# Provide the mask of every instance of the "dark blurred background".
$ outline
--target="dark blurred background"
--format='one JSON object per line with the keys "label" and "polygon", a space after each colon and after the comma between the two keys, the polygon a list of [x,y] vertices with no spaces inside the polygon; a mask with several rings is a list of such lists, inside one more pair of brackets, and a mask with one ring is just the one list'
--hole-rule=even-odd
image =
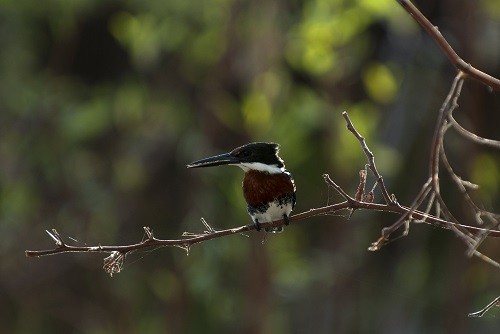
{"label": "dark blurred background", "polygon": [[[345,109],[376,155],[376,162],[388,186],[402,204],[409,204],[427,177],[430,144],[436,116],[456,72],[430,38],[394,0],[240,1],[236,0],[40,1],[2,0],[0,8],[0,333],[499,333],[500,311],[494,308],[481,319],[466,318],[500,294],[499,270],[476,258],[466,258],[466,246],[453,233],[423,225],[412,225],[409,236],[372,253],[366,248],[379,237],[381,228],[395,221],[396,215],[358,211],[348,220],[348,213],[314,218],[292,226],[280,235],[253,234],[216,239],[193,247],[188,254],[174,247],[133,253],[126,257],[123,272],[112,277],[102,271],[103,254],[66,254],[36,259],[24,257],[25,249],[45,249],[55,246],[44,230],[56,228],[67,242],[79,245],[123,244],[141,241],[144,226],[150,226],[159,238],[178,238],[183,231],[202,232],[201,216],[215,228],[228,228],[251,223],[241,192],[242,171],[233,167],[187,171],[187,162],[226,151],[250,141],[273,141],[281,144],[281,153],[298,186],[296,213],[342,200],[320,177],[326,172],[349,193],[354,193],[365,158],[355,138],[346,129],[341,113]],[[496,0],[420,0],[415,3],[440,30],[466,61],[498,78],[500,74],[500,2]],[[486,210],[500,211],[500,154],[466,142],[451,131],[446,139],[447,152],[458,174],[482,186],[473,196]],[[499,140],[500,95],[477,82],[466,81],[455,116],[465,127],[483,136]],[[448,178],[442,177],[442,192],[459,219],[470,222],[463,202]],[[500,241],[487,240],[479,250],[500,261]]]}

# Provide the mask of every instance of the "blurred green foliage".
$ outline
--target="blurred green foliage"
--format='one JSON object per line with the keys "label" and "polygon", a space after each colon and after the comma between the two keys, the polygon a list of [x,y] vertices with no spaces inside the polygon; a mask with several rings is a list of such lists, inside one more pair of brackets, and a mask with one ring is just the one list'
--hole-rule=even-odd
{"label": "blurred green foliage", "polygon": [[[289,227],[281,235],[252,234],[219,239],[193,247],[188,254],[175,248],[128,254],[123,272],[110,278],[101,269],[103,255],[75,254],[36,259],[25,259],[24,250],[54,247],[44,231],[55,227],[69,244],[122,244],[140,241],[143,226],[151,226],[159,238],[178,238],[183,231],[202,232],[201,216],[216,229],[250,224],[241,192],[242,171],[230,167],[187,171],[185,163],[253,141],[274,141],[281,144],[281,153],[298,186],[296,213],[342,199],[322,182],[321,174],[327,173],[350,194],[356,190],[358,172],[367,163],[356,139],[346,129],[340,112],[347,110],[356,127],[367,140],[386,183],[401,203],[408,204],[419,190],[428,170],[428,149],[437,112],[455,75],[445,57],[395,1],[339,0],[277,1],[186,0],[102,1],[5,1],[0,2],[0,229],[0,333],[310,333],[492,332],[498,329],[496,310],[481,320],[464,317],[498,295],[498,272],[483,262],[465,257],[463,244],[449,232],[413,225],[408,237],[370,254],[365,249],[396,216],[366,212],[319,217]],[[499,78],[499,35],[500,4],[495,0],[460,2],[417,1],[416,5],[433,21],[467,61]],[[499,211],[500,163],[498,152],[487,151],[451,134],[445,142],[451,160],[460,175],[482,186],[474,195],[488,210]],[[467,80],[456,117],[466,127],[486,137],[498,139],[500,97],[478,84]],[[442,191],[459,219],[470,219],[453,186],[445,180]],[[498,242],[489,240],[481,251],[498,260]]]}

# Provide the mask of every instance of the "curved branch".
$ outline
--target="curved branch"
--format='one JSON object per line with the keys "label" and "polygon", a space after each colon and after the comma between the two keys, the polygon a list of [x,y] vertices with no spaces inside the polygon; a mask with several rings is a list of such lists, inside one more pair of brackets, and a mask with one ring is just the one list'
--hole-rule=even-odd
{"label": "curved branch", "polygon": [[451,124],[456,131],[463,136],[468,139],[477,144],[482,145],[488,146],[496,149],[500,149],[500,141],[485,138],[477,135],[469,131],[464,128],[455,120],[451,114],[448,117],[448,119]]}
{"label": "curved branch", "polygon": [[407,11],[434,40],[449,60],[458,70],[479,81],[487,85],[496,91],[500,91],[500,80],[488,74],[477,69],[470,64],[464,61],[455,51],[439,31],[438,27],[433,25],[409,0],[397,0],[402,7]]}

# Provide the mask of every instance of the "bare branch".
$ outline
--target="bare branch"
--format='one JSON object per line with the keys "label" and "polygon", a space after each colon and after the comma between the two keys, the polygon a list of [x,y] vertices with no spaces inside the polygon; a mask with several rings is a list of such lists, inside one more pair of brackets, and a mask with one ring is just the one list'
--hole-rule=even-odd
{"label": "bare branch", "polygon": [[64,241],[62,239],[58,233],[55,229],[52,229],[52,232],[49,232],[47,229],[46,232],[55,242],[57,247],[64,247],[65,245]]}
{"label": "bare branch", "polygon": [[[197,234],[193,236],[183,235],[188,236],[180,239],[159,239],[154,237],[151,229],[147,227],[144,228],[148,238],[138,243],[120,246],[73,246],[69,245],[59,246],[53,249],[36,251],[28,250],[25,253],[27,257],[38,257],[63,253],[77,252],[78,253],[111,253],[112,256],[106,258],[108,267],[117,269],[116,262],[121,261],[120,254],[124,256],[129,252],[137,250],[146,249],[164,246],[173,246],[188,249],[193,245],[206,241],[230,235],[238,234],[256,229],[255,225],[251,224],[235,228],[222,230],[213,230],[207,233]],[[391,205],[358,201],[348,195],[346,196],[351,200],[318,208],[311,209],[307,211],[293,215],[289,219],[290,224],[310,218],[327,214],[331,214],[341,210],[350,209],[363,209],[377,211],[383,211],[403,215],[407,215],[411,214],[413,218],[420,220],[437,227],[448,229],[459,227],[467,230],[470,232],[489,232],[489,237],[496,237],[500,238],[500,231],[491,231],[471,226],[456,224],[408,207],[397,205]],[[262,227],[276,227],[285,223],[281,220],[277,220],[269,223],[262,223]],[[331,181],[330,177],[326,175],[324,180],[329,180],[328,184],[334,186],[335,182]],[[59,234],[54,229],[53,232]]]}
{"label": "bare branch", "polygon": [[438,27],[433,25],[409,0],[397,0],[404,9],[412,16],[437,44],[449,60],[458,70],[479,81],[487,85],[496,91],[500,91],[500,80],[492,76],[477,69],[470,64],[466,62],[461,58],[459,56],[439,31]]}
{"label": "bare branch", "polygon": [[[27,250],[25,253],[27,257],[37,257],[57,254],[74,252],[83,253],[108,253],[117,252],[124,254],[132,251],[163,246],[174,246],[184,248],[206,241],[224,236],[238,234],[249,231],[254,230],[256,225],[250,224],[239,227],[217,231],[212,228],[207,232],[199,234],[195,234],[185,233],[181,239],[159,239],[153,236],[152,230],[148,227],[143,227],[147,235],[146,239],[138,243],[120,246],[73,246],[64,244],[60,246],[59,239],[53,235],[59,235],[56,230],[53,230],[53,234],[49,234],[56,243],[56,247],[52,249],[36,251]],[[335,212],[340,210],[349,208],[348,202],[343,202],[323,207],[314,209],[291,216],[289,219],[290,224],[296,221],[303,220],[312,217]],[[283,220],[278,220],[268,223],[262,223],[262,227],[275,227],[283,224]]]}
{"label": "bare branch", "polygon": [[469,131],[464,128],[454,119],[452,115],[448,115],[448,119],[456,131],[467,139],[477,144],[488,146],[489,146],[496,149],[500,149],[500,141],[484,138],[477,135]]}
{"label": "bare branch", "polygon": [[392,205],[395,203],[394,199],[390,196],[387,190],[382,177],[379,173],[376,167],[375,162],[374,156],[368,147],[365,139],[355,128],[346,111],[345,110],[342,114],[347,124],[347,128],[358,140],[367,158],[369,163],[369,167],[376,179],[384,198],[385,202]]}
{"label": "bare branch", "polygon": [[500,306],[500,296],[498,296],[491,302],[482,309],[479,311],[471,313],[467,316],[472,317],[481,317],[487,312],[494,306]]}
{"label": "bare branch", "polygon": [[332,180],[328,174],[323,174],[323,177],[326,183],[330,185],[336,190],[337,190],[342,197],[351,205],[356,202],[356,199],[355,199],[350,196],[339,186]]}

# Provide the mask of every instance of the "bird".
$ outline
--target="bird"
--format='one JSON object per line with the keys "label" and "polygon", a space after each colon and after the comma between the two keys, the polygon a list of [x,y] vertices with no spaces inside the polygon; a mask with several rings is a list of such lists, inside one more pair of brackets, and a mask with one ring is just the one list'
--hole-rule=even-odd
{"label": "bird", "polygon": [[[186,168],[197,168],[226,165],[232,165],[240,167],[244,172],[244,176],[242,184],[243,194],[247,204],[247,210],[254,224],[257,231],[261,230],[260,224],[282,219],[285,225],[289,225],[289,216],[296,203],[296,187],[292,174],[285,167],[284,161],[278,156],[280,145],[276,143],[260,142],[254,142],[236,148],[229,152],[188,163]],[[266,232],[278,233],[283,231],[283,225],[266,229]]]}

